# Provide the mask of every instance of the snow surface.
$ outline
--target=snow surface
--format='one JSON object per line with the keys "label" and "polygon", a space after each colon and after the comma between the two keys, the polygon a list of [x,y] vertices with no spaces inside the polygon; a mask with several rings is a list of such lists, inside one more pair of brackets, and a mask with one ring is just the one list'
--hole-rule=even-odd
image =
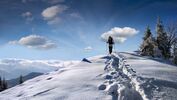
{"label": "snow surface", "polygon": [[92,63],[82,62],[75,62],[64,64],[64,66],[58,70],[49,73],[35,78],[25,82],[22,84],[9,89],[0,93],[0,100],[11,100],[13,97],[13,100],[61,100],[65,99],[72,100],[99,100],[103,99],[106,100],[110,100],[111,96],[109,96],[103,91],[99,91],[97,87],[99,83],[100,84],[105,80],[100,76],[103,72],[104,74],[105,59],[100,59],[99,62]]}
{"label": "snow surface", "polygon": [[174,65],[164,60],[156,58],[155,59],[148,57],[143,57],[138,55],[134,53],[124,53],[126,52],[118,54],[123,58],[124,58],[124,63],[125,61],[128,66],[129,64],[129,68],[134,70],[134,72],[136,72],[137,79],[133,81],[140,83],[138,87],[142,89],[147,98],[151,100],[177,100],[177,66]]}
{"label": "snow surface", "polygon": [[87,58],[85,60],[78,62],[72,62],[68,61],[60,65],[61,67],[57,70],[50,72],[27,81],[22,84],[6,90],[0,93],[0,100],[61,100],[176,100],[177,96],[176,97],[177,91],[177,66],[172,65],[162,60],[157,59],[153,59],[146,57],[142,57],[138,55],[131,53],[115,53],[108,56],[103,55]]}

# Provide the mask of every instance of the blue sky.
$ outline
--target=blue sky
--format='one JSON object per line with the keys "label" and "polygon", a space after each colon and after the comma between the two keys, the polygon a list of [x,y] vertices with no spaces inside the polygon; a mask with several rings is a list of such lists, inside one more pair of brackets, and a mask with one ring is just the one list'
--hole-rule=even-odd
{"label": "blue sky", "polygon": [[116,43],[116,51],[132,51],[137,50],[139,46],[143,36],[146,26],[149,25],[155,35],[155,26],[158,15],[162,20],[165,26],[169,22],[177,20],[177,0],[1,0],[0,3],[0,46],[1,50],[0,54],[0,58],[14,58],[37,59],[60,59],[64,60],[77,59],[82,59],[83,57],[87,57],[102,54],[106,54],[106,44],[102,41],[100,36],[104,33],[107,32],[116,27],[122,28],[127,27],[134,29],[138,32],[134,35],[130,37],[126,37],[126,41],[122,43]]}

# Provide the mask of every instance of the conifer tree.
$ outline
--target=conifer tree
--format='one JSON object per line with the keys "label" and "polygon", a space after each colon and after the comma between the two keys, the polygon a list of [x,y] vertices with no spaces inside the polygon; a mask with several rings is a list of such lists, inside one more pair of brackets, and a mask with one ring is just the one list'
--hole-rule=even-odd
{"label": "conifer tree", "polygon": [[168,38],[167,34],[164,29],[162,22],[159,17],[158,19],[156,29],[157,34],[157,38],[156,41],[158,45],[158,47],[161,51],[162,54],[164,58],[169,58],[170,56],[170,49],[168,45]]}
{"label": "conifer tree", "polygon": [[2,91],[6,89],[7,89],[8,85],[5,79],[6,78],[3,78],[2,83]]}
{"label": "conifer tree", "polygon": [[152,35],[150,34],[152,34],[150,29],[148,25],[147,27],[143,38],[144,41]]}
{"label": "conifer tree", "polygon": [[0,87],[2,84],[1,75],[0,78]]}
{"label": "conifer tree", "polygon": [[19,80],[19,84],[22,84],[23,82],[23,77],[24,76],[20,75]]}
{"label": "conifer tree", "polygon": [[0,78],[0,93],[2,90],[2,84],[1,75]]}
{"label": "conifer tree", "polygon": [[143,42],[140,48],[141,50],[141,54],[143,55],[150,56],[154,56],[154,48],[155,44],[154,43],[154,38],[153,37],[150,29],[148,25],[148,27],[147,27],[143,38]]}
{"label": "conifer tree", "polygon": [[177,40],[176,40],[174,45],[173,52],[173,61],[176,65],[177,63]]}
{"label": "conifer tree", "polygon": [[172,23],[168,25],[167,28],[168,42],[168,47],[170,48],[171,52],[171,56],[173,59],[173,61],[176,65],[177,63],[177,23]]}

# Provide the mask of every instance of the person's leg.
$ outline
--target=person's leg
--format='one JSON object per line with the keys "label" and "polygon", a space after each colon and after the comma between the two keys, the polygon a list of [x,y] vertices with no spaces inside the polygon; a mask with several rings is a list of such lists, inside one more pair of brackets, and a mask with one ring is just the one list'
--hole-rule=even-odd
{"label": "person's leg", "polygon": [[112,52],[112,47],[113,49],[112,45],[111,48],[110,55]]}
{"label": "person's leg", "polygon": [[112,46],[109,46],[109,54],[113,53],[112,52]]}
{"label": "person's leg", "polygon": [[109,54],[111,54],[111,47],[109,45]]}

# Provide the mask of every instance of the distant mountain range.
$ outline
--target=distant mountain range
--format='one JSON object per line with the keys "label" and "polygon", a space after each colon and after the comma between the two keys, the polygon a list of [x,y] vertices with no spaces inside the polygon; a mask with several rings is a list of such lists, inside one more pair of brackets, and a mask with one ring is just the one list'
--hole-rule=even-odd
{"label": "distant mountain range", "polygon": [[[29,73],[28,75],[23,76],[23,81],[25,81],[33,78],[43,74],[44,73],[35,72],[31,72],[33,73]],[[7,80],[8,88],[10,88],[19,84],[19,76],[18,78],[14,78],[14,79]]]}

